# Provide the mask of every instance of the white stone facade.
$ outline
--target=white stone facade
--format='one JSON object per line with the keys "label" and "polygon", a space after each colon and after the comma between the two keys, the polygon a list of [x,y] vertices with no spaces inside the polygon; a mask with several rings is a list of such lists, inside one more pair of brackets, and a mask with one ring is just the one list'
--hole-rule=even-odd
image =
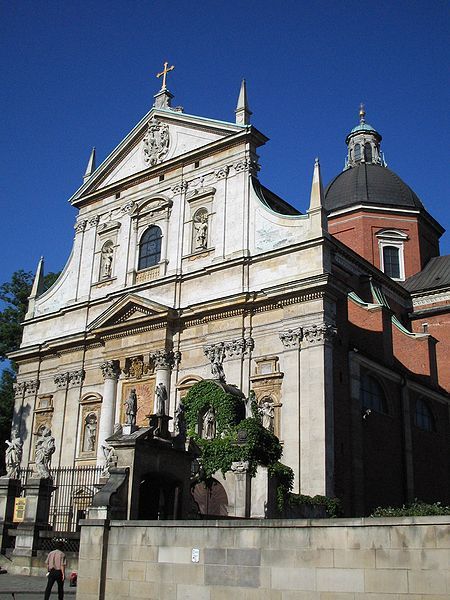
{"label": "white stone facade", "polygon": [[[313,494],[333,494],[332,367],[335,306],[327,288],[331,264],[330,244],[323,213],[319,165],[315,167],[310,209],[306,215],[297,215],[257,182],[257,148],[267,139],[253,127],[190,116],[168,108],[152,109],[70,199],[78,210],[72,254],[55,285],[31,303],[25,324],[22,347],[14,356],[20,365],[15,417],[24,439],[24,460],[33,463],[34,434],[42,424],[50,425],[57,445],[53,466],[102,463],[101,445],[117,423],[124,423],[123,402],[131,386],[138,390],[138,425],[152,409],[155,385],[162,380],[169,392],[168,411],[172,415],[190,382],[210,377],[210,364],[203,351],[206,344],[252,338],[251,348],[228,355],[223,363],[228,382],[239,386],[247,396],[253,385],[258,401],[269,380],[276,409],[276,431],[284,445],[283,461],[295,470],[295,490]],[[138,269],[141,238],[152,225],[161,228],[160,258],[149,268]],[[88,424],[96,423],[94,450],[85,440]],[[266,360],[270,366],[259,380],[255,367]]]}

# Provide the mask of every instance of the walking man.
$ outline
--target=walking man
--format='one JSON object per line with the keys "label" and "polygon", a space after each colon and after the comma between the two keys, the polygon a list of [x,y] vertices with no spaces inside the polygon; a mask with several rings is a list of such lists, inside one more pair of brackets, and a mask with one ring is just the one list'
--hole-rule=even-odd
{"label": "walking man", "polygon": [[48,579],[47,586],[45,591],[44,600],[49,600],[52,588],[56,580],[58,587],[58,600],[63,600],[64,596],[64,583],[65,575],[66,557],[63,551],[62,552],[63,545],[61,541],[57,541],[55,544],[56,549],[50,552],[46,560],[48,571]]}

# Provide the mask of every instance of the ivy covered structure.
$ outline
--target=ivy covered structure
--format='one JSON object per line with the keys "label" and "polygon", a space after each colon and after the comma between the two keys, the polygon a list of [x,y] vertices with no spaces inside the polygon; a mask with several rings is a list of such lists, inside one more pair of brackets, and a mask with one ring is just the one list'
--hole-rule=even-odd
{"label": "ivy covered structure", "polygon": [[[205,514],[232,515],[237,494],[244,493],[248,516],[270,498],[280,505],[290,490],[301,504],[315,497],[324,505],[339,497],[344,515],[368,515],[375,506],[400,506],[415,500],[450,503],[449,400],[450,320],[450,260],[438,254],[442,229],[417,196],[386,164],[381,149],[381,135],[366,122],[364,110],[346,140],[348,151],[344,170],[323,190],[319,160],[301,168],[306,176],[312,170],[311,197],[295,199],[303,214],[264,186],[257,156],[268,139],[252,124],[244,81],[232,122],[191,115],[172,105],[172,95],[165,86],[155,95],[153,106],[99,166],[92,152],[80,187],[69,200],[76,211],[73,250],[59,278],[49,290],[42,292],[43,262],[39,266],[28,306],[21,348],[10,357],[19,365],[13,426],[23,442],[22,467],[36,467],[36,444],[50,429],[56,443],[51,467],[100,466],[108,479],[103,498],[114,488],[111,480],[136,464],[133,452],[142,452],[129,504],[137,516],[176,515],[179,506]],[[187,489],[163,474],[176,463],[178,476],[192,479]],[[138,509],[152,489],[160,489],[148,512]],[[170,510],[164,504],[165,493],[171,495]]]}

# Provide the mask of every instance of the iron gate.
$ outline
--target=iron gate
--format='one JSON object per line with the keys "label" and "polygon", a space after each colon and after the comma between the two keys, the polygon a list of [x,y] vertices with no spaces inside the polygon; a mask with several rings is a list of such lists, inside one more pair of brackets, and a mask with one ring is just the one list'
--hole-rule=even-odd
{"label": "iron gate", "polygon": [[[99,484],[102,467],[92,466],[82,467],[61,467],[50,470],[55,490],[51,496],[49,522],[54,532],[76,532],[79,528],[79,520],[85,517],[87,508],[91,506],[93,497],[97,490],[97,484]],[[26,495],[25,486],[28,480],[32,476],[33,470],[29,468],[21,470],[22,494]]]}

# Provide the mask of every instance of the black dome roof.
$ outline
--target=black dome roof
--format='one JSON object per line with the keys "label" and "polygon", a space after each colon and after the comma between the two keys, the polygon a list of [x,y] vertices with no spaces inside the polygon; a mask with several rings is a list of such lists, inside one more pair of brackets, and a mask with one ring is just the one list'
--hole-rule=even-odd
{"label": "black dome roof", "polygon": [[327,212],[349,207],[353,205],[368,204],[395,208],[399,207],[420,209],[424,208],[420,200],[413,190],[393,172],[385,167],[377,164],[360,163],[340,173],[326,188],[324,205]]}

